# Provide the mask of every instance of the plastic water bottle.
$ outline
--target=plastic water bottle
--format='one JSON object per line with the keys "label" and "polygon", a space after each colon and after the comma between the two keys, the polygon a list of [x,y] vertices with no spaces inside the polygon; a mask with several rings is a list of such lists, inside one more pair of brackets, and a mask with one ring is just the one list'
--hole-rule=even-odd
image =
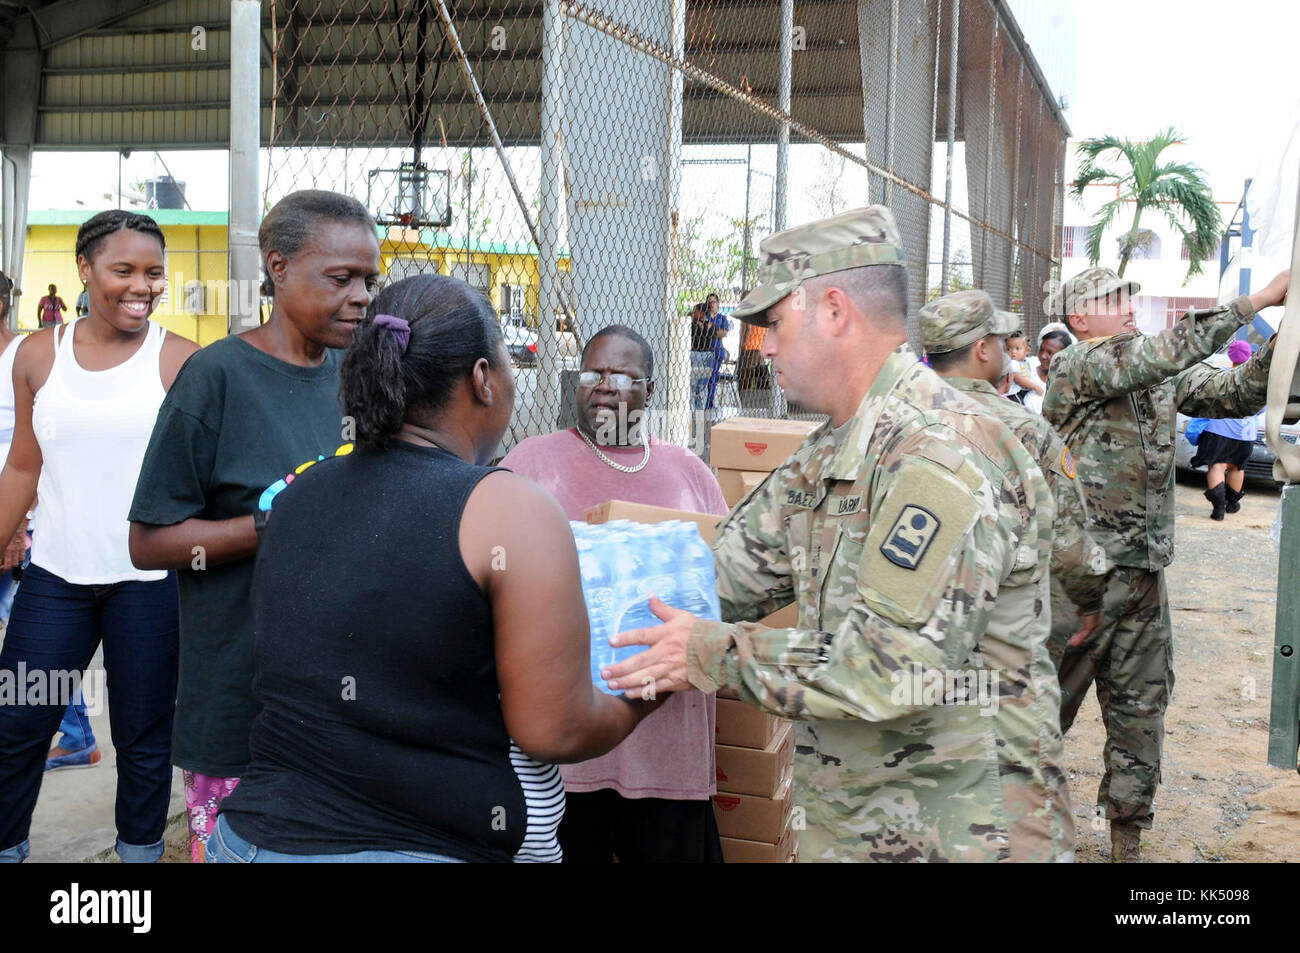
{"label": "plastic water bottle", "polygon": [[646,650],[647,646],[610,647],[609,638],[616,633],[661,625],[661,621],[648,607],[652,594],[665,603],[703,618],[720,619],[712,552],[700,537],[696,524],[676,521],[647,524],[618,520],[602,524],[572,523],[591,631],[591,667],[593,684],[613,695],[600,677],[601,669]]}

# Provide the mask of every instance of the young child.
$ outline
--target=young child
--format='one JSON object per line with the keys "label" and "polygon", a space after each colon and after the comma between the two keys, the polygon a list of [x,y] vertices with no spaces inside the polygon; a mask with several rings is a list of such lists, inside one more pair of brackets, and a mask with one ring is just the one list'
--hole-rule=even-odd
{"label": "young child", "polygon": [[1030,369],[1028,361],[1028,346],[1026,337],[1023,331],[1017,330],[1006,338],[1006,350],[1014,365],[1014,369],[1011,376],[1011,385],[1006,395],[1009,398],[1023,404],[1028,393],[1032,391],[1040,395],[1044,394],[1045,386]]}

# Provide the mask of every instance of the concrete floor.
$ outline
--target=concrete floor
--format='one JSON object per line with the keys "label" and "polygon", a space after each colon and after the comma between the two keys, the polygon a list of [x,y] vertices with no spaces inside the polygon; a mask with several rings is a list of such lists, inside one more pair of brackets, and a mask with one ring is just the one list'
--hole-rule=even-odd
{"label": "concrete floor", "polygon": [[[112,744],[107,706],[98,714],[90,714],[92,727],[103,758],[94,767],[59,770],[45,774],[31,826],[29,863],[64,863],[90,861],[118,861],[113,848],[116,837],[114,817],[116,778],[116,754]],[[168,842],[173,841],[175,823],[184,824],[184,796],[180,769],[174,769],[169,816]],[[89,678],[102,677],[102,653],[97,652],[91,664]]]}

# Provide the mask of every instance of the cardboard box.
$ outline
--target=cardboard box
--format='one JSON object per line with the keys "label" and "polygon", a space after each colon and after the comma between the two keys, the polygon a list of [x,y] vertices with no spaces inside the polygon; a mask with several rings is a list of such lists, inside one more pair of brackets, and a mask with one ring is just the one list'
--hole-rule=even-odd
{"label": "cardboard box", "polygon": [[751,470],[738,470],[724,468],[717,470],[717,478],[727,505],[733,507],[766,479],[771,471]]}
{"label": "cardboard box", "polygon": [[759,620],[759,623],[770,628],[793,628],[798,626],[798,612],[797,603],[793,602],[783,608]]}
{"label": "cardboard box", "polygon": [[762,418],[732,417],[715,425],[711,431],[710,463],[714,468],[747,471],[772,471],[787,459],[803,442],[807,435],[819,426],[821,422]]}
{"label": "cardboard box", "polygon": [[793,774],[787,773],[775,797],[765,798],[721,792],[713,796],[716,822],[720,836],[766,843],[778,843],[788,823],[792,809],[791,787]]}
{"label": "cardboard box", "polygon": [[669,508],[628,502],[619,500],[613,500],[599,504],[584,511],[585,522],[597,524],[620,519],[644,523],[654,523],[672,520],[695,522],[706,543],[711,542],[717,527],[724,517],[716,515],[685,511],[674,510]]}
{"label": "cardboard box", "polygon": [[768,798],[773,797],[779,789],[786,774],[793,764],[794,739],[792,725],[786,724],[769,742],[765,748],[758,749],[719,744],[715,746],[717,789],[722,792]]}
{"label": "cardboard box", "polygon": [[719,696],[716,704],[715,742],[723,745],[763,749],[787,722],[774,715],[742,702]]}
{"label": "cardboard box", "polygon": [[778,842],[774,844],[724,836],[720,838],[725,863],[778,863],[795,862],[798,850],[798,832],[793,829],[792,816],[786,821],[786,826]]}

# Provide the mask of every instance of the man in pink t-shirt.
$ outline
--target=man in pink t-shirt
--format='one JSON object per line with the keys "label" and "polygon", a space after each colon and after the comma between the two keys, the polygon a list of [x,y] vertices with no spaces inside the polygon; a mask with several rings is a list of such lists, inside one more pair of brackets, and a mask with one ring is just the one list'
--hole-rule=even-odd
{"label": "man in pink t-shirt", "polygon": [[[561,767],[568,801],[559,836],[565,862],[609,863],[615,853],[621,862],[721,862],[721,850],[711,800],[716,789],[714,696],[691,691],[677,694],[651,715],[621,745],[600,758]],[[649,438],[640,442],[640,427],[620,427],[620,421],[638,422],[653,391],[653,354],[647,342],[632,329],[616,325],[597,331],[584,350],[577,397],[578,427],[526,439],[509,452],[500,465],[536,481],[554,495],[570,519],[580,521],[587,508],[612,499],[724,515],[728,510],[716,477],[704,462],[685,449]]]}

